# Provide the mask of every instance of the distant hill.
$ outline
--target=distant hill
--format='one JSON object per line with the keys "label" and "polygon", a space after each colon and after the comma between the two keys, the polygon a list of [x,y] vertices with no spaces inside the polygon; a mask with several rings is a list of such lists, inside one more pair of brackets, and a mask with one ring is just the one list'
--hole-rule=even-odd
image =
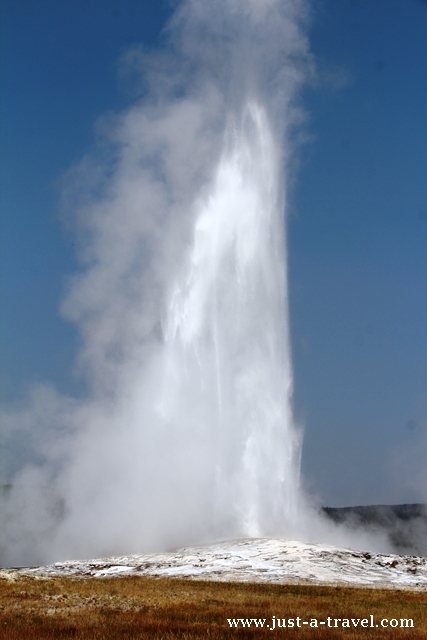
{"label": "distant hill", "polygon": [[408,553],[427,557],[427,504],[414,504],[388,505],[372,505],[337,508],[323,507],[322,511],[332,520],[337,523],[345,523],[353,528],[357,528],[385,532],[396,550],[401,553]]}

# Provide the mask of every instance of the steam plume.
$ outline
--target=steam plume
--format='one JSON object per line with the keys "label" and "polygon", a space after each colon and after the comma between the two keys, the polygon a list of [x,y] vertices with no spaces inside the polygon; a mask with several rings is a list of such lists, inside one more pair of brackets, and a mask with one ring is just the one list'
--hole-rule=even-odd
{"label": "steam plume", "polygon": [[[80,247],[80,269],[71,280],[62,308],[63,316],[78,325],[83,340],[77,363],[88,384],[86,399],[66,398],[47,385],[34,388],[23,409],[4,409],[10,466],[6,479],[12,483],[4,502],[3,563],[8,564],[44,562],[56,559],[158,549],[227,537],[295,534],[302,525],[303,509],[299,489],[300,435],[293,422],[291,407],[292,381],[287,302],[286,250],[284,219],[295,128],[302,116],[296,101],[311,64],[303,26],[307,6],[300,0],[183,0],[167,28],[168,48],[150,55],[134,48],[123,60],[145,78],[143,96],[127,111],[100,123],[103,138],[98,150],[68,173],[64,195],[76,217]],[[24,440],[29,462],[22,465]]]}

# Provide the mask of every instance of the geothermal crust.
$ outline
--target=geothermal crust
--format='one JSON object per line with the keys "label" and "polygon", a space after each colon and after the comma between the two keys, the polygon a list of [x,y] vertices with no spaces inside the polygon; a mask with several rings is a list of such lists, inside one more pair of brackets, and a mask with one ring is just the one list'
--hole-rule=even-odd
{"label": "geothermal crust", "polygon": [[145,555],[136,554],[89,560],[58,562],[47,566],[6,569],[0,571],[0,576],[12,578],[19,574],[47,577],[55,576],[90,577],[146,576],[187,578],[203,580],[272,583],[281,584],[294,583],[329,584],[349,586],[382,587],[414,589],[427,589],[427,558],[421,557],[367,552],[321,544],[263,538],[239,540],[217,543],[209,546],[189,547],[169,552]]}

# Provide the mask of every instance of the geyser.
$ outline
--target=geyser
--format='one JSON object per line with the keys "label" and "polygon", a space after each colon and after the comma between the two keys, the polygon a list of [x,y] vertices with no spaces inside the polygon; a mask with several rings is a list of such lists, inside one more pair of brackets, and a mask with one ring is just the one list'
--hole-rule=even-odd
{"label": "geyser", "polygon": [[277,152],[265,109],[249,99],[243,106],[239,119],[228,124],[222,154],[208,195],[196,205],[194,237],[182,269],[172,286],[164,328],[164,387],[157,406],[163,420],[181,435],[182,441],[197,442],[211,454],[203,457],[210,461],[203,473],[206,483],[212,487],[214,526],[218,533],[234,532],[251,536],[277,532],[296,519],[299,463],[299,440],[293,425],[290,398],[292,383],[286,301],[286,285],[281,174]]}
{"label": "geyser", "polygon": [[135,48],[122,61],[145,75],[145,95],[124,113],[102,124],[105,135],[101,150],[69,172],[65,193],[71,196],[81,236],[81,268],[71,281],[61,312],[78,325],[83,341],[77,364],[86,375],[88,391],[85,399],[66,398],[46,386],[35,388],[23,409],[3,411],[14,451],[27,430],[35,447],[32,464],[10,468],[11,487],[4,506],[3,562],[15,564],[155,549],[236,536],[284,535],[297,532],[301,510],[299,487],[300,434],[294,425],[291,406],[292,381],[287,302],[286,252],[284,214],[294,127],[301,121],[295,101],[309,66],[308,47],[299,23],[304,19],[305,3],[295,0],[183,0],[168,27],[169,44],[164,52],[148,55]]}

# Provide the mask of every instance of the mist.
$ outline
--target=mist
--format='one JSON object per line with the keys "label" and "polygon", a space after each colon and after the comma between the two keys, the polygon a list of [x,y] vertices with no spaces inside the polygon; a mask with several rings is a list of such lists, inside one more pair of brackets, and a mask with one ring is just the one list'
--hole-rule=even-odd
{"label": "mist", "polygon": [[[344,542],[353,539],[344,529],[325,523],[311,508],[299,485],[302,428],[295,424],[292,409],[292,369],[288,322],[285,224],[288,191],[295,177],[293,168],[304,118],[299,92],[314,72],[306,34],[309,6],[301,0],[184,0],[165,29],[165,49],[150,53],[135,47],[121,58],[122,72],[137,78],[139,96],[127,111],[99,119],[97,147],[63,177],[62,206],[78,240],[78,270],[70,277],[61,307],[61,316],[77,325],[82,343],[74,365],[86,384],[86,393],[79,399],[62,395],[50,384],[34,386],[22,406],[2,407],[5,444],[4,483],[1,561],[3,565],[38,564],[56,560],[158,550],[237,537],[281,536]],[[371,538],[357,538],[372,546]]]}

